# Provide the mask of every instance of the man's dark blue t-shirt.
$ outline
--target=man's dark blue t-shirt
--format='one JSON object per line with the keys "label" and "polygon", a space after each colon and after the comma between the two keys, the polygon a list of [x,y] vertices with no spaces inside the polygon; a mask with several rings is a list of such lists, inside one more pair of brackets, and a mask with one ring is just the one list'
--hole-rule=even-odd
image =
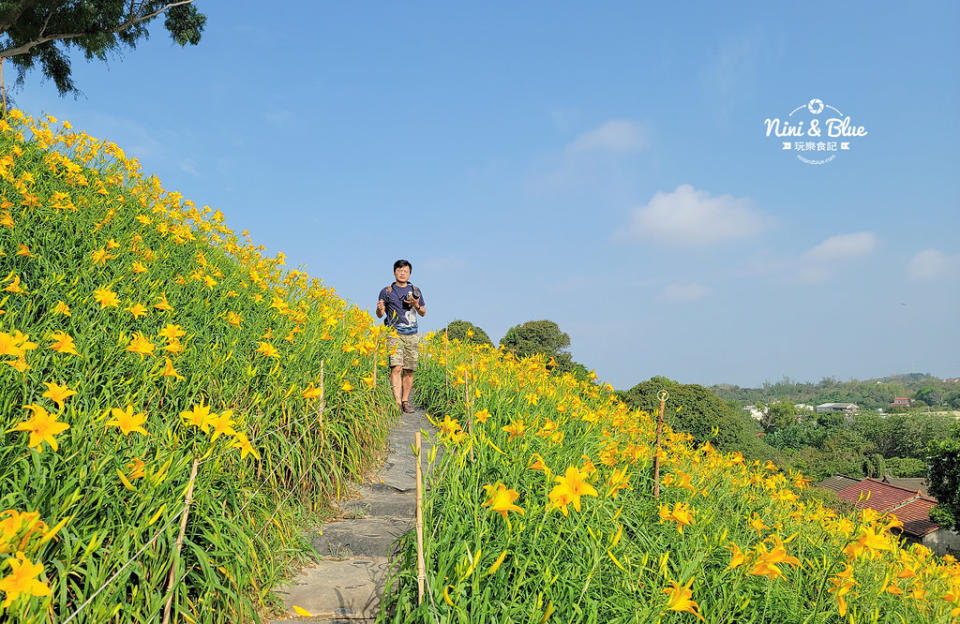
{"label": "man's dark blue t-shirt", "polygon": [[[385,301],[385,311],[384,324],[395,328],[398,333],[405,335],[416,334],[418,330],[417,321],[417,311],[409,304],[404,301],[413,288],[412,284],[408,283],[407,286],[401,287],[394,283],[389,294],[386,287],[381,290],[378,299]],[[418,304],[425,307],[425,300],[421,291]]]}

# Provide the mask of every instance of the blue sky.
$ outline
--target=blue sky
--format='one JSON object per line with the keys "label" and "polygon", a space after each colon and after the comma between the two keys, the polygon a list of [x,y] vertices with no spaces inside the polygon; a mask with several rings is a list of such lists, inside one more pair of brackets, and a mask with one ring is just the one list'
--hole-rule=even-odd
{"label": "blue sky", "polygon": [[[60,99],[52,83],[31,72],[15,98],[28,113],[48,112],[121,145],[169,188],[226,213],[228,223],[335,287],[342,296],[371,310],[396,258],[408,258],[429,306],[424,329],[437,329],[456,317],[473,321],[497,340],[514,324],[547,317],[571,335],[573,356],[621,389],[660,373],[687,383],[757,385],[764,380],[869,377],[918,370],[944,377],[960,375],[960,122],[960,6],[956,3],[736,3],[647,7],[634,3],[535,2],[456,6],[451,3],[278,3],[197,1],[209,18],[200,46],[180,49],[155,22],[151,39],[105,64],[76,59],[73,70],[83,96]],[[815,97],[835,107],[868,132],[828,164],[809,166],[764,133],[764,118],[783,117]]]}

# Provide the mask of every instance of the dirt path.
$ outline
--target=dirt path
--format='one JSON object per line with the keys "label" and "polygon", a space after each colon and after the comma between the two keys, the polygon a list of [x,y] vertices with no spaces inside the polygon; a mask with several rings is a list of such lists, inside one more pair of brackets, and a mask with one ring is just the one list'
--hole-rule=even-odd
{"label": "dirt path", "polygon": [[[421,429],[433,430],[423,410],[419,408],[414,414],[404,414],[389,436],[389,452],[383,468],[366,483],[358,486],[360,499],[339,502],[342,518],[322,526],[314,532],[311,542],[321,558],[288,583],[278,589],[286,608],[286,618],[272,622],[304,622],[332,624],[341,623],[373,622],[377,615],[388,568],[388,560],[396,551],[395,541],[406,532],[415,528],[416,462],[412,449],[415,433]],[[425,439],[422,454],[422,464],[425,471],[430,448]],[[310,613],[310,617],[297,616],[293,609],[294,604]]]}

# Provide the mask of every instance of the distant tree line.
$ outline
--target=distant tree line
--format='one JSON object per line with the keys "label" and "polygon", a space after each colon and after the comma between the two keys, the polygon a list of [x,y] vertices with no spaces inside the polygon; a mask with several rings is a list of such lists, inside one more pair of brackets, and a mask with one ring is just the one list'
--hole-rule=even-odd
{"label": "distant tree line", "polygon": [[829,376],[816,383],[806,382],[793,382],[788,377],[775,383],[766,382],[759,388],[744,388],[734,385],[724,384],[711,386],[710,390],[724,399],[749,404],[760,402],[767,404],[781,400],[788,400],[795,403],[818,404],[830,402],[846,402],[855,403],[863,409],[901,411],[891,406],[894,397],[911,397],[914,407],[930,407],[936,409],[960,409],[960,384],[941,380],[928,374],[913,373],[868,380],[840,381]]}
{"label": "distant tree line", "polygon": [[791,401],[778,401],[766,407],[766,413],[760,423],[766,434],[765,441],[780,452],[780,460],[818,478],[836,474],[858,477],[922,477],[927,475],[929,446],[932,442],[948,438],[956,420],[951,415],[940,413],[881,414],[876,412],[866,411],[851,415],[836,413],[817,414],[813,411],[797,409]]}

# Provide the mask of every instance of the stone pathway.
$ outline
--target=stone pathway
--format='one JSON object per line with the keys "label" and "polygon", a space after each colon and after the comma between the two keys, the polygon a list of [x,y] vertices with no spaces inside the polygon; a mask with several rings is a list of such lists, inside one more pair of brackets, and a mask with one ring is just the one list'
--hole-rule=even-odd
{"label": "stone pathway", "polygon": [[[419,408],[414,414],[403,414],[397,426],[390,432],[388,456],[383,467],[370,481],[358,487],[360,499],[338,502],[342,518],[325,525],[315,531],[310,543],[322,557],[286,584],[278,588],[286,609],[286,617],[272,622],[305,622],[329,624],[355,624],[359,622],[373,622],[377,616],[391,556],[397,553],[396,539],[415,528],[416,474],[416,461],[412,451],[415,433],[422,428],[426,431],[433,430],[423,410]],[[430,442],[423,440],[422,465],[425,472],[430,449]],[[293,609],[294,604],[310,613],[310,617],[297,616]]]}

